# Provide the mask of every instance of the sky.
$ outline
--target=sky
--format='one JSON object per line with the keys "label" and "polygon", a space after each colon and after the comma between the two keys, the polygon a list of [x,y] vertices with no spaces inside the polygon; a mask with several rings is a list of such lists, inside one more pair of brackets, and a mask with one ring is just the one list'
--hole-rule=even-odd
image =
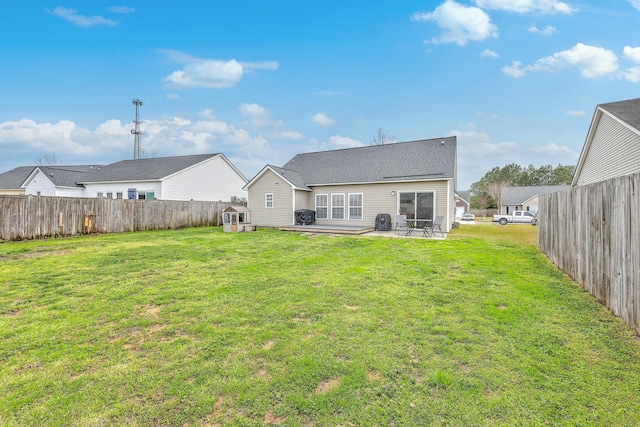
{"label": "sky", "polygon": [[525,165],[576,165],[597,104],[640,97],[640,0],[579,1],[539,0],[353,1],[257,1],[59,0],[4,1],[0,22],[0,172],[54,160],[59,164],[104,164],[134,158],[134,98],[144,102],[140,108],[141,149],[144,158],[222,152],[249,180],[267,164],[281,166],[298,153],[371,145],[379,129],[398,142],[457,135],[458,190],[465,190],[493,167],[514,163]]}

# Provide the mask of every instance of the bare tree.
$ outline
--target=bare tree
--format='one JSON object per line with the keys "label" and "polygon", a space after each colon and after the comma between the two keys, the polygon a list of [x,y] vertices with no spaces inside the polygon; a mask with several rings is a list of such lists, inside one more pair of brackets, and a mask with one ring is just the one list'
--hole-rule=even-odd
{"label": "bare tree", "polygon": [[501,192],[504,187],[509,185],[509,181],[498,181],[500,182],[495,182],[487,184],[485,188],[485,193],[493,199],[497,208],[500,209],[501,199]]}
{"label": "bare tree", "polygon": [[63,164],[62,160],[58,159],[55,153],[45,153],[41,155],[36,159],[36,165],[41,166],[54,166]]}
{"label": "bare tree", "polygon": [[392,143],[396,143],[396,138],[395,134],[391,134],[387,131],[379,128],[376,135],[374,134],[371,141],[371,145],[380,145]]}

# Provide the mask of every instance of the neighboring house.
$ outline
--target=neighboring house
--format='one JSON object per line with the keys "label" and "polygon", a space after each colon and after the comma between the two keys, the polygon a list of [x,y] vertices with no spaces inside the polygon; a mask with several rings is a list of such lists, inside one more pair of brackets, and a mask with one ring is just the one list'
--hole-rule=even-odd
{"label": "neighboring house", "polygon": [[432,139],[299,154],[294,157],[282,167],[267,165],[246,185],[249,195],[248,206],[252,213],[252,223],[261,226],[281,227],[295,225],[295,210],[310,209],[316,211],[316,224],[338,226],[374,226],[376,216],[381,213],[389,213],[395,226],[396,214],[406,214],[408,219],[420,221],[431,220],[438,216],[444,216],[443,230],[448,231],[454,221],[455,209],[454,191],[456,183],[456,136]]}
{"label": "neighboring house", "polygon": [[38,166],[34,167],[29,175],[22,184],[25,194],[30,195],[55,196],[64,197],[83,197],[85,189],[78,181],[98,170],[102,165],[70,165],[66,166]]}
{"label": "neighboring house", "polygon": [[640,172],[640,98],[597,105],[572,181],[572,186],[583,185],[606,180],[612,178]]}
{"label": "neighboring house", "polygon": [[32,195],[126,199],[130,198],[151,200],[156,199],[170,200],[229,201],[233,199],[246,199],[247,193],[243,188],[248,181],[223,154],[209,154],[126,160],[106,165],[64,166],[36,166],[21,185],[26,194]]}
{"label": "neighboring house", "polygon": [[510,214],[514,211],[519,210],[537,213],[539,204],[539,195],[544,194],[551,193],[568,189],[571,186],[565,185],[556,185],[554,186],[531,186],[509,187],[504,187],[501,193],[500,214]]}
{"label": "neighboring house", "polygon": [[0,174],[0,195],[21,195],[25,194],[25,190],[22,186],[23,183],[34,169],[34,166],[24,166],[20,167],[17,167],[4,173]]}
{"label": "neighboring house", "polygon": [[104,166],[97,171],[79,181],[85,188],[85,197],[129,198],[130,189],[137,199],[190,200],[205,201],[230,201],[235,198],[246,199],[248,193],[243,189],[247,181],[240,171],[221,153],[209,154],[126,160]]}
{"label": "neighboring house", "polygon": [[455,217],[461,217],[464,213],[469,212],[470,208],[470,191],[456,191],[455,196],[456,204],[456,208]]}

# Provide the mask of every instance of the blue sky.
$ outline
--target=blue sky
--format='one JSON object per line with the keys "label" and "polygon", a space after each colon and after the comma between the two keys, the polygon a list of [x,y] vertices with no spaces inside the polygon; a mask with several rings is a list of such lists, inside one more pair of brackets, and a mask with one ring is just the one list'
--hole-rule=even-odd
{"label": "blue sky", "polygon": [[535,0],[359,1],[191,1],[32,1],[3,3],[0,21],[0,171],[31,164],[47,155],[67,164],[109,163],[133,157],[134,98],[141,99],[142,151],[148,157],[222,152],[250,179],[266,164],[282,165],[297,153],[368,145],[380,127],[399,141],[458,135],[458,189],[465,190],[491,168],[514,162],[524,165],[576,164],[597,104],[640,97],[640,0],[582,1]]}

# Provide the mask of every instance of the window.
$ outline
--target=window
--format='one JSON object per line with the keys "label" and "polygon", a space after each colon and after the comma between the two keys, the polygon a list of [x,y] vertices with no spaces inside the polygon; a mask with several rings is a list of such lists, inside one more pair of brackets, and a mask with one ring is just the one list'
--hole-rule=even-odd
{"label": "window", "polygon": [[147,192],[146,195],[146,199],[149,200],[155,200],[155,193],[153,192]]}
{"label": "window", "polygon": [[97,192],[97,198],[103,198],[103,193],[101,192]]}
{"label": "window", "polygon": [[138,195],[138,199],[141,200],[145,200],[146,198],[146,193],[144,192],[140,192]]}
{"label": "window", "polygon": [[345,219],[345,198],[344,194],[331,194],[331,201],[332,219],[337,220],[341,220]]}
{"label": "window", "polygon": [[349,220],[363,220],[363,193],[355,193],[353,194],[349,194]]}
{"label": "window", "polygon": [[328,194],[317,194],[315,197],[315,201],[316,219],[328,219]]}
{"label": "window", "polygon": [[108,199],[112,199],[113,198],[113,194],[112,192],[108,192],[107,191],[106,196]]}
{"label": "window", "polygon": [[417,227],[423,226],[426,221],[434,219],[435,203],[435,197],[434,192],[401,192],[399,195],[399,214],[406,215],[408,221],[415,221]]}
{"label": "window", "polygon": [[265,196],[265,208],[273,208],[274,206],[274,197],[273,193],[266,193]]}
{"label": "window", "polygon": [[123,197],[123,193],[121,192],[117,192],[116,195],[116,199],[122,199]]}

